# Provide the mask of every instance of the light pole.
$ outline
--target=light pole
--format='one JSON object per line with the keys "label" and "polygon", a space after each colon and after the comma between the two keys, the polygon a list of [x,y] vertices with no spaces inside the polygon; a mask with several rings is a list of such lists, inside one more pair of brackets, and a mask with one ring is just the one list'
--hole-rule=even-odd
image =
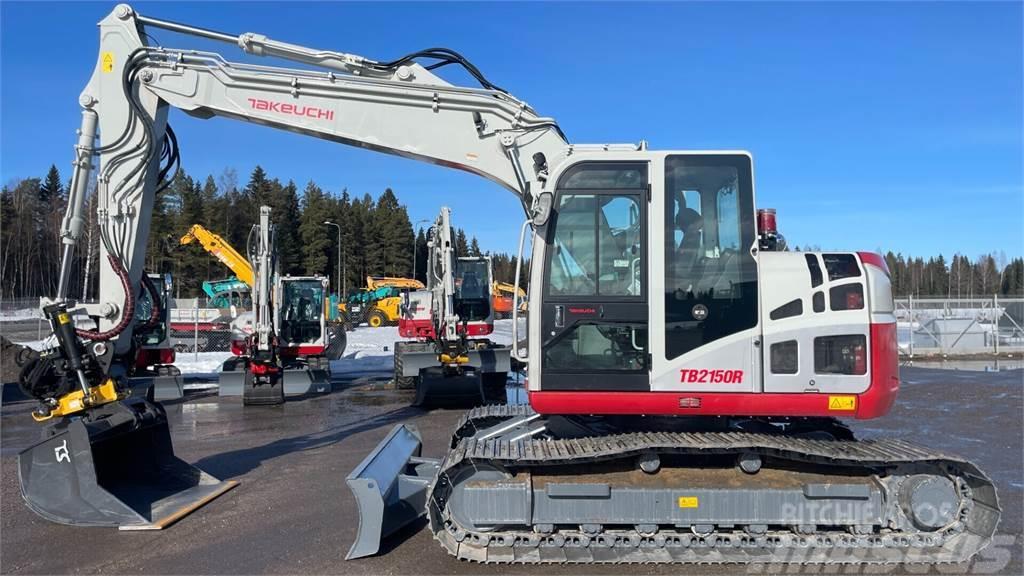
{"label": "light pole", "polygon": [[418,234],[420,230],[420,223],[429,223],[432,221],[428,219],[422,219],[415,222],[414,226],[415,230],[413,246],[413,280],[417,279],[417,243]]}
{"label": "light pole", "polygon": [[322,223],[328,226],[334,226],[337,230],[337,282],[336,286],[340,286],[341,292],[338,296],[342,299],[346,297],[347,289],[346,282],[347,284],[347,270],[343,274],[343,261],[344,257],[342,249],[341,228],[339,225],[330,221],[326,221]]}

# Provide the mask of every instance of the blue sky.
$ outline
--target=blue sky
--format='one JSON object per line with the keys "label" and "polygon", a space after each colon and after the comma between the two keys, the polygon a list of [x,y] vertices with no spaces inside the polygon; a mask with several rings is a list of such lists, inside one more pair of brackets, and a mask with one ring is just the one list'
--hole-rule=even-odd
{"label": "blue sky", "polygon": [[[472,60],[492,81],[530,103],[540,114],[554,116],[574,143],[646,141],[658,149],[746,148],[754,154],[758,205],[778,209],[781,230],[792,243],[839,249],[889,249],[920,255],[1005,251],[1010,257],[1024,254],[1022,3],[792,3],[522,4],[180,3],[135,4],[141,13],[233,33],[258,32],[279,40],[357,53],[383,61],[431,45],[455,48]],[[236,168],[240,185],[258,162],[273,176],[303,184],[312,178],[329,190],[377,194],[390,185],[409,208],[411,219],[432,218],[441,204],[452,206],[455,222],[477,236],[485,249],[512,251],[517,241],[519,209],[513,195],[472,175],[223,119],[197,120],[175,111],[171,118],[181,145],[183,167],[192,175],[220,174],[226,166]],[[96,23],[115,3],[4,3],[0,4],[0,181],[43,175],[52,162],[67,176],[79,115],[77,97],[93,69],[98,43]],[[158,30],[152,33],[164,46],[215,49],[233,60],[252,61],[230,45],[205,43]]]}

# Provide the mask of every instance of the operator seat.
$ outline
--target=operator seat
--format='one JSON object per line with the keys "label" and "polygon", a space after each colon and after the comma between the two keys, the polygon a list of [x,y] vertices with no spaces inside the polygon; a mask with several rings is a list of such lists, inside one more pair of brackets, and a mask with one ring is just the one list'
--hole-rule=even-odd
{"label": "operator seat", "polygon": [[676,218],[676,229],[681,230],[684,235],[677,252],[675,260],[675,274],[678,279],[687,279],[692,283],[696,278],[701,246],[701,231],[703,227],[703,220],[700,214],[691,208],[681,207]]}
{"label": "operator seat", "polygon": [[464,276],[461,290],[463,298],[480,298],[480,283],[475,273],[471,272],[467,272]]}

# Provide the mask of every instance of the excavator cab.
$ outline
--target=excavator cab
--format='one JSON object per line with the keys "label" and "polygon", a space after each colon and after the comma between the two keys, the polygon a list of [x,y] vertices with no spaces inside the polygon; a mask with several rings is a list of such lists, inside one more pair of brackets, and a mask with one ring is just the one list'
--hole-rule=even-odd
{"label": "excavator cab", "polygon": [[146,396],[150,387],[153,391],[153,398],[158,401],[172,400],[182,398],[184,394],[183,383],[180,371],[174,366],[175,352],[170,340],[169,319],[170,297],[172,282],[170,274],[149,274],[143,281],[144,286],[139,291],[135,311],[135,326],[132,337],[135,360],[129,367],[129,385],[136,395]]}
{"label": "excavator cab", "polygon": [[479,257],[462,257],[456,261],[455,281],[456,285],[455,304],[455,309],[460,319],[470,323],[492,323],[492,308],[490,294],[490,259]]}

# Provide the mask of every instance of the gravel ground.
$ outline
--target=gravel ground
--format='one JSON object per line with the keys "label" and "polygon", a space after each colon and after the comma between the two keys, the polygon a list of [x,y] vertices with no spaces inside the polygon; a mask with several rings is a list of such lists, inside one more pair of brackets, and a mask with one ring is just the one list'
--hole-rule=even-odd
{"label": "gravel ground", "polygon": [[[552,566],[484,566],[457,561],[445,554],[420,522],[387,541],[380,556],[345,563],[343,558],[356,533],[357,507],[344,482],[345,477],[397,422],[414,422],[424,437],[425,456],[440,456],[460,410],[425,411],[409,407],[409,393],[379,389],[386,376],[370,374],[336,381],[333,395],[292,401],[280,407],[243,409],[238,400],[206,396],[167,406],[177,455],[223,479],[238,479],[242,485],[164,531],[125,533],[110,529],[73,528],[47,522],[27,510],[19,495],[15,454],[35,440],[39,430],[28,418],[31,403],[6,399],[1,410],[2,479],[0,495],[0,574],[118,573],[173,574],[333,573],[344,574],[550,574]],[[969,566],[907,567],[909,573],[1022,573],[1022,426],[1024,371],[993,373],[908,368],[903,371],[904,385],[898,405],[886,418],[854,426],[862,437],[897,436],[971,457],[996,481],[1004,513],[997,542]],[[561,566],[554,570],[566,574],[633,574],[822,573],[895,573],[901,568],[749,566],[640,566]]]}

